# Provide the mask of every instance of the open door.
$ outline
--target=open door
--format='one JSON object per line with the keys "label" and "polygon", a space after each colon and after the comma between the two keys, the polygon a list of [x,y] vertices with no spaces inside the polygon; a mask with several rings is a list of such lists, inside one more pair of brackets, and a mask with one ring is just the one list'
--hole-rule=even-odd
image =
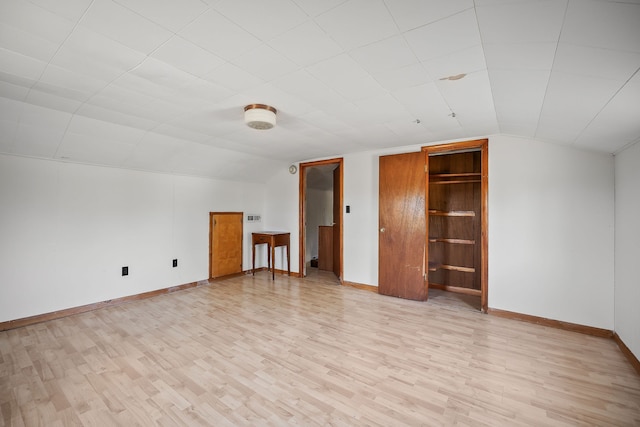
{"label": "open door", "polygon": [[381,156],[379,160],[379,259],[378,290],[380,294],[415,300],[426,300],[428,296],[426,259],[428,259],[426,240],[428,224],[425,209],[427,197],[426,174],[426,155],[422,151],[404,154]]}

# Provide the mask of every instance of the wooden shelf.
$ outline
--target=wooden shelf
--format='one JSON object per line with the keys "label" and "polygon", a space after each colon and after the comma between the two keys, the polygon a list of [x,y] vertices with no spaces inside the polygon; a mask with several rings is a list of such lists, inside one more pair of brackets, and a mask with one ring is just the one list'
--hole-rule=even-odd
{"label": "wooden shelf", "polygon": [[429,271],[435,271],[439,269],[457,271],[471,273],[475,273],[475,268],[469,267],[458,266],[438,263],[429,261],[428,266]]}
{"label": "wooden shelf", "polygon": [[464,217],[475,217],[475,214],[476,215],[474,211],[445,211],[435,210],[429,209],[428,213],[430,214],[428,215],[439,216],[443,216]]}
{"label": "wooden shelf", "polygon": [[441,269],[456,271],[472,273],[475,273],[475,268],[469,267],[458,266],[443,264],[438,267]]}
{"label": "wooden shelf", "polygon": [[429,265],[429,286],[453,292],[462,292],[480,296],[481,280],[482,265],[480,257],[482,236],[481,228],[483,217],[479,195],[482,191],[483,174],[482,169],[482,155],[479,150],[439,155],[429,155],[428,198],[428,243],[429,257],[432,261]]}
{"label": "wooden shelf", "polygon": [[475,244],[475,240],[464,239],[444,238],[429,238],[429,242],[432,243],[443,243],[458,244],[473,245]]}
{"label": "wooden shelf", "polygon": [[433,177],[438,178],[459,177],[480,177],[482,173],[477,173],[471,172],[473,173],[449,173],[429,174],[430,179],[431,178]]}
{"label": "wooden shelf", "polygon": [[435,283],[429,282],[429,288],[440,289],[446,291],[463,294],[477,296],[481,296],[481,290],[452,285],[446,285]]}
{"label": "wooden shelf", "polygon": [[431,181],[430,179],[429,184],[431,185],[452,184],[458,184],[475,183],[479,183],[482,181],[480,180],[451,180],[435,181]]}

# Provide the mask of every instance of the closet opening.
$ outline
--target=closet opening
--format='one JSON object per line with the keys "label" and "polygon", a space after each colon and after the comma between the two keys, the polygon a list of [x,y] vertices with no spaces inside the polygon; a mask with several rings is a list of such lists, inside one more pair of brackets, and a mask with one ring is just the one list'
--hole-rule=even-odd
{"label": "closet opening", "polygon": [[481,140],[427,147],[423,148],[427,156],[427,167],[428,175],[426,192],[427,208],[428,281],[429,299],[433,302],[440,302],[450,305],[469,307],[487,312],[487,193],[488,184],[487,165],[487,140]]}

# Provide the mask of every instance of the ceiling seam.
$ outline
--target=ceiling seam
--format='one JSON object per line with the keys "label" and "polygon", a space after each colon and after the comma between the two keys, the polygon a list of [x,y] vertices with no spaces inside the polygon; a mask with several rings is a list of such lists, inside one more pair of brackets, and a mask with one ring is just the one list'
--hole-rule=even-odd
{"label": "ceiling seam", "polygon": [[[71,36],[75,31],[87,14],[95,2],[95,0],[91,0],[91,2],[83,12],[79,19],[75,23],[73,27],[69,33],[65,38],[60,44],[56,50],[56,51],[51,57],[47,65],[38,79],[39,82],[46,70],[51,64],[51,63],[55,58]],[[55,159],[58,155],[58,153],[74,117],[81,106],[85,104],[83,102],[71,113],[71,115],[59,140],[53,155]],[[31,91],[36,82],[29,90],[27,97]]]}
{"label": "ceiling seam", "polygon": [[[452,17],[463,13],[473,8],[471,7],[467,8],[419,26],[410,29],[406,31],[402,31],[399,26],[395,17],[389,8],[385,0],[382,1],[397,30],[398,34],[402,39],[405,45],[412,54],[416,61],[416,63],[420,65],[426,76],[430,79],[429,83],[433,84],[445,105],[450,112],[450,116],[456,120],[460,129],[464,132],[464,129],[448,101],[439,88],[436,81],[437,78],[428,73],[422,60],[418,56],[406,38],[406,33],[416,30],[416,29],[426,27],[438,22],[444,21]],[[393,93],[392,91],[385,89],[390,96],[399,103],[403,104]],[[422,122],[423,118],[415,117],[415,123],[419,124]],[[403,107],[411,117],[415,115],[403,105]],[[366,46],[376,42],[373,42],[363,46]],[[393,37],[396,36],[391,36],[386,39]],[[377,81],[375,77],[371,76]]]}
{"label": "ceiling seam", "polygon": [[493,104],[493,110],[494,114],[495,122],[498,128],[498,133],[502,133],[502,129],[501,124],[498,118],[496,103],[490,71],[484,47],[484,44],[482,32],[480,29],[480,23],[478,17],[477,10],[478,6],[476,3],[477,0],[473,0],[473,7],[476,19],[477,26],[480,39],[480,44],[482,51],[487,74],[487,78],[489,82],[489,88],[491,92],[491,97]]}
{"label": "ceiling seam", "polygon": [[[581,136],[606,108],[613,100],[632,79],[637,75],[639,75],[640,69],[639,67],[615,92],[607,101],[602,107],[585,126],[576,137],[572,144],[574,146],[576,142]],[[620,150],[624,150],[624,146],[623,148]]]}
{"label": "ceiling seam", "polygon": [[540,122],[546,101],[550,83],[552,78],[554,65],[556,60],[561,38],[568,12],[570,0],[566,0],[566,4],[563,18],[562,23],[556,44],[554,52],[554,57],[549,72],[549,76],[545,87],[543,99],[538,116],[536,123],[536,128],[533,137],[537,139],[538,131],[540,126]]}

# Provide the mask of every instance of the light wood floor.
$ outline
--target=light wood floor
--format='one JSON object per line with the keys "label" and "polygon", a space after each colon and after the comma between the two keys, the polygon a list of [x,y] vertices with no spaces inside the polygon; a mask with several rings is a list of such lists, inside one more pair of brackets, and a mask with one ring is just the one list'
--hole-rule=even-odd
{"label": "light wood floor", "polygon": [[197,425],[233,426],[244,425],[381,425],[386,426],[419,425],[515,426],[640,425],[640,379],[613,341],[482,314],[462,303],[447,304],[436,296],[426,303],[398,299],[335,284],[332,274],[317,273],[303,280],[278,275],[274,283],[266,271],[183,291],[0,333],[0,425],[22,426]]}

